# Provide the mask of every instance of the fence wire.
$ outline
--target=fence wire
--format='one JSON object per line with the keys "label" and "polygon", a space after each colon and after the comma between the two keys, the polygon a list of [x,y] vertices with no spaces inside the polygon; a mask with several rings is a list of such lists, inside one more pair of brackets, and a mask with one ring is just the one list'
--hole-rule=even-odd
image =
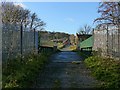
{"label": "fence wire", "polygon": [[[2,34],[2,59],[3,61],[6,60],[10,59],[15,58],[19,55],[20,55],[21,51],[21,47],[20,43],[21,41],[20,34],[21,36],[20,32],[21,31],[16,28],[17,27],[10,26],[9,26],[6,28],[3,27]],[[32,31],[23,31],[22,49],[23,55],[33,52],[34,48],[34,32]],[[39,33],[35,32],[35,47],[37,50],[38,46],[38,34]]]}
{"label": "fence wire", "polygon": [[118,32],[118,29],[116,28],[110,28],[106,30],[94,30],[94,41],[93,50],[99,51],[103,53],[101,53],[103,57],[104,56],[108,56],[113,57],[120,58],[120,51],[119,46],[120,48],[120,42],[119,38],[120,36]]}

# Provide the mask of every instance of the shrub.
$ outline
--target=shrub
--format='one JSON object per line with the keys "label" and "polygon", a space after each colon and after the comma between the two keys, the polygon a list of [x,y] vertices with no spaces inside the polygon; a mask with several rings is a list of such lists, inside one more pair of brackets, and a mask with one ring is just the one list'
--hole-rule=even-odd
{"label": "shrub", "polygon": [[103,82],[105,83],[101,86],[103,87],[108,88],[120,88],[120,82],[119,84],[120,80],[120,70],[119,72],[120,68],[120,64],[119,66],[120,62],[120,61],[115,60],[111,58],[104,58],[97,56],[92,56],[86,59],[84,60],[86,61],[84,61],[87,66],[91,69],[92,73],[92,75],[96,77],[97,79],[102,81]]}
{"label": "shrub", "polygon": [[48,57],[47,59],[47,57],[51,54],[45,54],[43,53],[39,55],[37,54],[31,54],[27,56],[21,61],[21,59],[19,57],[13,60],[9,60],[6,64],[3,65],[3,88],[7,88],[20,87],[29,87],[29,86],[37,76],[37,75],[47,62]]}

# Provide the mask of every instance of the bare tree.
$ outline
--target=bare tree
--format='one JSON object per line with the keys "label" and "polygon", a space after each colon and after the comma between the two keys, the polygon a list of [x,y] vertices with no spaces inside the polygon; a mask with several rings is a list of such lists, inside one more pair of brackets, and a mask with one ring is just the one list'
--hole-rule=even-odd
{"label": "bare tree", "polygon": [[43,23],[45,22],[38,18],[39,17],[35,14],[37,13],[33,13],[31,16],[30,29],[32,30],[36,29],[41,30],[42,27],[46,25],[46,23]]}
{"label": "bare tree", "polygon": [[37,29],[42,30],[43,27],[41,27],[45,25],[45,24],[41,19],[40,20],[34,12],[32,15],[28,9],[24,9],[24,8],[18,5],[13,4],[15,3],[9,2],[2,2],[2,21],[4,26],[3,27],[5,26],[6,28],[7,26],[9,31],[9,26],[12,26],[17,27],[11,30],[20,30],[20,37],[21,41],[20,39],[21,43],[20,41],[21,51],[21,57],[23,52],[22,51],[23,47],[22,49],[23,45],[22,47],[23,43],[22,41],[23,39],[23,31],[28,28],[32,30],[34,30],[34,47],[35,45],[35,30]]}
{"label": "bare tree", "polygon": [[120,2],[101,2],[99,5],[98,13],[102,14],[100,15],[102,16],[96,19],[95,18],[95,22],[100,22],[99,25],[100,27],[105,24],[109,26],[110,25],[112,25],[117,26],[118,30],[118,53],[120,50],[120,44],[119,46],[120,42],[119,39],[120,41]]}
{"label": "bare tree", "polygon": [[20,31],[21,41],[20,45],[21,43],[21,56],[22,54],[22,49],[23,51],[22,47],[23,48],[22,44],[23,46],[23,26],[25,23],[29,14],[29,10],[19,10],[21,11],[21,15],[19,19],[20,19],[19,24],[20,22]]}
{"label": "bare tree", "polygon": [[81,34],[90,34],[90,33],[92,30],[91,26],[90,26],[86,24],[82,27],[81,27],[78,33]]}
{"label": "bare tree", "polygon": [[102,21],[104,24],[105,22],[110,24],[110,23],[115,25],[120,23],[120,19],[119,6],[120,6],[119,2],[101,2],[99,5],[98,13],[102,14],[100,15],[102,16],[94,20],[97,21]]}
{"label": "bare tree", "polygon": [[[29,17],[31,18],[30,25],[30,30],[34,30],[34,52],[35,50],[35,33],[36,29],[41,30],[44,28],[42,27],[46,25],[42,20],[37,17],[36,13],[34,13]],[[39,38],[40,38],[40,37],[39,36]]]}

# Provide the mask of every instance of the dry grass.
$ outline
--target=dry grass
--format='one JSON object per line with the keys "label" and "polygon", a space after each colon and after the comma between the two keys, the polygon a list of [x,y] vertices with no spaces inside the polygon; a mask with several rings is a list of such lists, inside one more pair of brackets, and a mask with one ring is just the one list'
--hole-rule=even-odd
{"label": "dry grass", "polygon": [[76,45],[72,45],[68,48],[73,51],[74,50],[76,50]]}

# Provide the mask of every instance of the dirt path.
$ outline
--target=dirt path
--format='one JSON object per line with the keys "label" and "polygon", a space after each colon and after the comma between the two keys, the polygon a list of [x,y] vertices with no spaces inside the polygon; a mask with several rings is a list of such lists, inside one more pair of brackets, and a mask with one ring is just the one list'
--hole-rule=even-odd
{"label": "dirt path", "polygon": [[[39,88],[55,88],[53,87],[57,88],[59,87],[66,88],[92,88],[96,86],[97,83],[98,85],[98,81],[96,81],[92,76],[91,78],[90,72],[85,66],[82,60],[82,56],[81,58],[76,52],[60,52],[56,54],[55,54],[50,58],[51,62],[47,65],[43,71],[39,76],[35,82],[34,86],[32,87]],[[78,64],[74,63],[71,62],[75,62],[74,61],[80,62]]]}

